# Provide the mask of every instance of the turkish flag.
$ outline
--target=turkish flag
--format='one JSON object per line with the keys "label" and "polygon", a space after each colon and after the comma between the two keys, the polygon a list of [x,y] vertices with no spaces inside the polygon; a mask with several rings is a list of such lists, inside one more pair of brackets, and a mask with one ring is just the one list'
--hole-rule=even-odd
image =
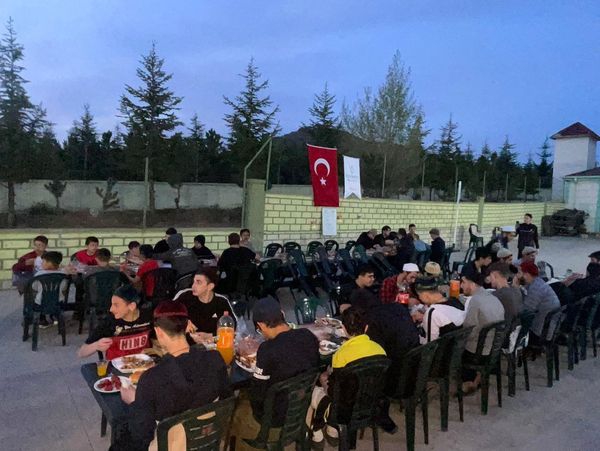
{"label": "turkish flag", "polygon": [[333,207],[339,207],[339,201],[338,175],[337,166],[337,149],[308,145],[308,153],[309,165],[313,190],[314,206]]}

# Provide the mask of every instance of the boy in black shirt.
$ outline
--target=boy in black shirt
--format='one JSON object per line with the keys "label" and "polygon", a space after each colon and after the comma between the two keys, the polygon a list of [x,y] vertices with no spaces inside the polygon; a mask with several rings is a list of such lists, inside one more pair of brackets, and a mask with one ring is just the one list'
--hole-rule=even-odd
{"label": "boy in black shirt", "polygon": [[217,258],[215,256],[209,248],[205,246],[206,239],[204,235],[197,235],[194,239],[194,246],[192,249],[197,258],[200,259],[212,260]]}
{"label": "boy in black shirt", "polygon": [[[272,298],[263,298],[258,300],[253,310],[253,320],[266,340],[259,347],[257,353],[256,367],[250,390],[250,399],[241,399],[235,411],[232,426],[232,436],[238,438],[236,448],[246,446],[241,439],[246,438],[255,438],[260,428],[260,421],[263,414],[264,402],[268,389],[274,384],[290,378],[314,368],[318,368],[320,359],[318,338],[307,329],[291,329],[286,322],[279,303]],[[282,426],[287,408],[284,402],[276,400],[273,421],[273,427]]]}
{"label": "boy in black shirt", "polygon": [[124,402],[131,405],[129,420],[129,436],[126,436],[112,448],[131,451],[138,450],[147,450],[154,436],[156,422],[191,409],[197,408],[210,403],[217,399],[223,399],[231,395],[228,380],[226,366],[218,351],[208,351],[198,348],[190,348],[186,341],[185,334],[188,318],[185,306],[178,301],[164,301],[155,309],[154,318],[156,335],[160,344],[167,352],[158,365],[145,371],[141,376],[136,389],[130,386],[121,388],[121,397]]}
{"label": "boy in black shirt", "polygon": [[149,337],[152,326],[152,312],[147,309],[139,309],[138,305],[140,301],[139,293],[130,285],[125,285],[118,288],[113,295],[111,301],[110,314],[103,319],[80,348],[77,355],[82,358],[89,356],[96,352],[105,352],[107,361],[125,355],[138,353],[150,345]]}
{"label": "boy in black shirt", "polygon": [[524,248],[529,246],[539,250],[538,229],[532,222],[532,216],[529,212],[524,215],[524,224],[519,224],[516,229],[516,233],[518,236],[518,257],[520,260]]}

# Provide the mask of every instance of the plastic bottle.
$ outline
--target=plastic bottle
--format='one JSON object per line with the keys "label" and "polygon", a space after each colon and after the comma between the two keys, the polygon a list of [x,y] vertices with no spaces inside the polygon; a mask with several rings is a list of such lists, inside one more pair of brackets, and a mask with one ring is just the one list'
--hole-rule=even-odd
{"label": "plastic bottle", "polygon": [[403,283],[399,285],[398,289],[398,293],[396,297],[396,302],[406,305],[408,305],[410,297],[410,293],[409,295],[407,284]]}
{"label": "plastic bottle", "polygon": [[450,287],[449,292],[449,297],[452,298],[458,299],[460,295],[460,279],[457,272],[455,271],[454,271],[451,277],[450,284],[449,282]]}
{"label": "plastic bottle", "polygon": [[232,317],[230,316],[228,311],[225,311],[223,315],[218,321],[217,328],[217,349],[228,366],[233,360],[235,352],[234,348],[235,328],[235,323]]}

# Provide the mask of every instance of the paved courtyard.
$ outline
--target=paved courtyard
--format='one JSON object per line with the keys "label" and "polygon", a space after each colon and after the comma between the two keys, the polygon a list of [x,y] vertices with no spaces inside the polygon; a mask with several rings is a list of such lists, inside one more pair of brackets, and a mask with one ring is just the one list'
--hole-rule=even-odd
{"label": "paved courtyard", "polygon": [[[62,347],[55,327],[41,332],[38,352],[31,352],[31,342],[21,342],[21,300],[15,291],[1,291],[0,296],[0,419],[0,449],[4,451],[23,450],[65,451],[106,450],[109,445],[109,437],[100,438],[100,410],[78,371],[82,362],[76,358],[76,351],[85,337],[77,335],[75,322],[68,323],[67,347]],[[561,358],[561,379],[552,389],[546,388],[544,363],[539,359],[531,365],[531,392],[525,391],[521,372],[517,376],[517,396],[513,398],[504,397],[504,408],[498,408],[495,403],[495,389],[490,392],[490,412],[485,418],[479,412],[479,396],[467,397],[465,404],[465,423],[458,422],[457,402],[451,401],[449,432],[441,432],[439,426],[439,401],[434,391],[430,403],[430,445],[424,445],[419,418],[417,421],[417,449],[438,450],[482,450],[505,449],[542,450],[595,450],[600,448],[597,416],[600,387],[600,359],[588,358],[569,373],[566,369],[566,356],[563,351]],[[568,269],[584,272],[589,252],[600,249],[600,240],[575,238],[552,238],[541,241],[540,259],[553,263],[558,276]],[[395,436],[381,434],[382,450],[404,449],[403,415],[393,406],[393,417],[401,428]],[[358,449],[371,449],[368,432]],[[291,313],[291,303],[283,298],[285,309]]]}

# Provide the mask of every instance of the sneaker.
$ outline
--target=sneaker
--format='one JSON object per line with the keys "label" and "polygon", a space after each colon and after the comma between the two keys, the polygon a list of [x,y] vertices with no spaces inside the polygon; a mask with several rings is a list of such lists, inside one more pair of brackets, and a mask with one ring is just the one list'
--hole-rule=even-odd
{"label": "sneaker", "polygon": [[39,324],[39,328],[41,329],[45,329],[51,327],[52,325],[52,323],[48,322],[48,321],[45,316],[40,316]]}

